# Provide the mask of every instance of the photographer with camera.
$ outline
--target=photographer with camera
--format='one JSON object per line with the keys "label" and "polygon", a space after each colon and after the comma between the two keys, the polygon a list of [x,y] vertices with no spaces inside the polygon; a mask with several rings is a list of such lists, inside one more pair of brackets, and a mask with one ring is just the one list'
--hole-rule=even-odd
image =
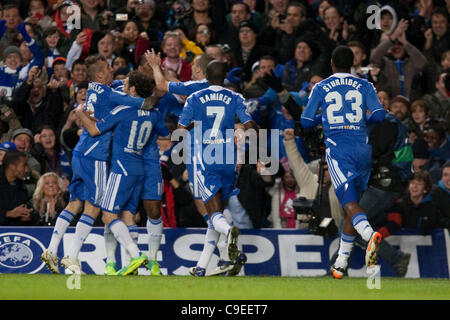
{"label": "photographer with camera", "polygon": [[39,222],[39,216],[34,212],[29,203],[30,198],[27,190],[25,187],[24,180],[28,170],[27,162],[27,158],[25,154],[16,150],[10,150],[5,155],[3,161],[3,165],[0,169],[0,225],[15,226],[20,226],[37,225]]}
{"label": "photographer with camera", "polygon": [[[312,207],[316,216],[325,217],[332,217],[336,226],[340,226],[344,214],[343,209],[335,193],[330,177],[326,163],[324,163],[323,170],[323,179],[322,186],[319,183],[319,176],[313,173],[303,159],[295,143],[294,129],[285,129],[283,142],[285,147],[290,167],[297,183],[300,188],[300,192],[299,196],[300,200],[306,204],[308,200],[311,202],[316,201],[319,194],[319,188],[322,188],[322,194],[323,196],[319,204],[317,200],[316,202]],[[298,222],[297,228],[302,227]],[[306,216],[304,221],[307,220]]]}

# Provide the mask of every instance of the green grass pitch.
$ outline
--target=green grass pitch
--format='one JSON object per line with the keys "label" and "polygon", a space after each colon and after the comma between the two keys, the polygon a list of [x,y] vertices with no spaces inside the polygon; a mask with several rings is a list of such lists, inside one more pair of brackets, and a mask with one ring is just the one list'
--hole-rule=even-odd
{"label": "green grass pitch", "polygon": [[215,277],[197,278],[186,276],[164,276],[160,277],[140,276],[115,277],[111,276],[83,275],[80,280],[80,289],[69,290],[66,285],[69,275],[50,275],[0,274],[0,300],[33,299],[45,300],[50,299],[73,300],[94,299],[107,300],[111,299],[194,300],[260,300],[343,299],[398,299],[402,300],[417,299],[450,300],[450,279],[409,279],[381,278],[381,289],[368,290],[367,285],[367,278],[345,278],[341,280],[336,280],[330,277],[285,277],[263,276]]}

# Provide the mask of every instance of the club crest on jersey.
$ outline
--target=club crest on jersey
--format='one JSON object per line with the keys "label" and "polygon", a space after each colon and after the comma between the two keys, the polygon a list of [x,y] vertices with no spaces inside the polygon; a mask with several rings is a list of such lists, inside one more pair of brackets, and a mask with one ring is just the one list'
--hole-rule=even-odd
{"label": "club crest on jersey", "polygon": [[40,241],[33,237],[22,233],[10,232],[12,233],[6,233],[0,234],[0,273],[36,273],[44,267],[44,262],[41,262],[40,257],[45,248],[43,244]]}

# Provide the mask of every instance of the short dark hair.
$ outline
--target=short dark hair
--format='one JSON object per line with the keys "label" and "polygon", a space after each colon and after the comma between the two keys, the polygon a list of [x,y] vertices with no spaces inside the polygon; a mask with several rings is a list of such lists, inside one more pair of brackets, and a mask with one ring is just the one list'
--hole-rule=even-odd
{"label": "short dark hair", "polygon": [[275,65],[277,62],[275,57],[271,55],[263,55],[259,60],[259,61],[264,60],[270,60],[274,62]]}
{"label": "short dark hair", "polygon": [[350,40],[347,44],[348,47],[356,47],[360,48],[363,52],[364,53],[366,53],[366,48],[362,42],[355,40],[351,41]]}
{"label": "short dark hair", "polygon": [[11,151],[7,151],[3,159],[3,166],[6,170],[10,165],[14,164],[17,164],[20,160],[22,158],[26,158],[26,154],[20,151],[16,150],[9,150]]}
{"label": "short dark hair", "polygon": [[432,182],[431,177],[428,171],[422,170],[415,172],[411,180],[410,181],[414,180],[418,180],[423,182],[424,184],[424,188],[427,193],[431,191],[432,187]]}
{"label": "short dark hair", "polygon": [[53,70],[54,69],[56,65],[60,65],[60,64],[64,66],[65,66],[65,60],[61,59],[57,59],[59,60],[54,61],[52,65]]}
{"label": "short dark hair", "polygon": [[307,8],[301,3],[296,1],[292,1],[294,2],[289,3],[287,7],[287,8],[292,7],[297,7],[301,9],[301,16],[304,17],[307,15]]}
{"label": "short dark hair", "polygon": [[447,10],[443,7],[438,7],[434,8],[434,9],[431,15],[432,18],[435,15],[440,15],[444,16],[447,21],[448,21],[448,14]]}
{"label": "short dark hair", "polygon": [[51,26],[47,28],[44,31],[43,35],[44,39],[48,36],[53,34],[58,33],[59,36],[60,34],[60,32],[58,27],[56,26]]}
{"label": "short dark hair", "polygon": [[128,77],[129,77],[128,83],[130,88],[134,86],[137,94],[140,97],[145,98],[149,96],[154,87],[154,81],[151,77],[144,73],[137,71],[134,71],[130,72]]}
{"label": "short dark hair", "polygon": [[6,4],[3,8],[2,10],[4,11],[9,10],[14,8],[18,10],[20,13],[20,9],[18,5],[14,3],[9,3],[11,4]]}
{"label": "short dark hair", "polygon": [[209,82],[217,84],[218,83],[223,83],[224,80],[226,75],[227,70],[227,66],[226,64],[222,62],[217,60],[212,60],[207,66],[206,72],[206,76]]}
{"label": "short dark hair", "polygon": [[203,74],[207,75],[206,74],[207,65],[212,61],[214,60],[213,58],[206,54],[202,54],[195,58],[196,60],[196,65],[202,70]]}
{"label": "short dark hair", "polygon": [[84,59],[80,59],[80,58],[78,59],[73,62],[71,71],[73,72],[76,65],[85,65],[85,63]]}
{"label": "short dark hair", "polygon": [[332,60],[334,64],[335,67],[340,70],[347,70],[351,68],[353,64],[354,56],[352,51],[348,46],[340,45],[333,50],[332,55]]}
{"label": "short dark hair", "polygon": [[233,6],[238,5],[242,5],[244,6],[247,13],[248,14],[252,13],[251,12],[251,10],[247,3],[243,2],[237,2],[232,5]]}

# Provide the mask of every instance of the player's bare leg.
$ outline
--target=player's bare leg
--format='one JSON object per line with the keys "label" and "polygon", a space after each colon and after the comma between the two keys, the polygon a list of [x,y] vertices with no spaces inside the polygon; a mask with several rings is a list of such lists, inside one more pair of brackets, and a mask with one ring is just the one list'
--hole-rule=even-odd
{"label": "player's bare leg", "polygon": [[161,275],[160,269],[157,260],[157,253],[159,249],[162,237],[163,229],[163,225],[161,217],[161,202],[158,200],[143,200],[144,208],[148,218],[146,228],[147,226],[148,240],[148,257],[149,261],[148,265],[151,275]]}
{"label": "player's bare leg", "polygon": [[58,217],[54,228],[49,246],[47,250],[45,250],[41,256],[41,260],[44,261],[48,269],[54,273],[59,273],[58,261],[57,252],[60,242],[67,229],[75,217],[77,215],[82,211],[83,205],[82,201],[75,199],[67,204],[65,208]]}

